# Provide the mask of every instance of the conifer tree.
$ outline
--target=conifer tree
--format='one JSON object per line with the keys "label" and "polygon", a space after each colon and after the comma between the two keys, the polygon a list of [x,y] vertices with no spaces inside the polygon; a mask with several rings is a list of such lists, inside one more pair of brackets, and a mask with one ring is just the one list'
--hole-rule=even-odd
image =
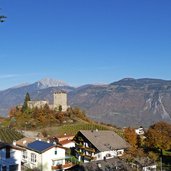
{"label": "conifer tree", "polygon": [[24,103],[23,102],[22,110],[23,112],[27,110],[28,108],[28,101],[30,101],[30,96],[28,92],[27,92],[25,96]]}

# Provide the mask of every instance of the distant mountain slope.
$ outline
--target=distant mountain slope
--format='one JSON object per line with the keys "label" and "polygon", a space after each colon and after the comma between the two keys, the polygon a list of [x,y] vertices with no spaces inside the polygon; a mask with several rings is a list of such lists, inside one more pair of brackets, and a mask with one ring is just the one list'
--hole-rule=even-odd
{"label": "distant mountain slope", "polygon": [[36,83],[21,87],[8,89],[9,90],[0,91],[0,113],[6,113],[9,108],[18,104],[22,104],[25,96],[26,92],[29,92],[32,99],[35,100],[48,100],[51,104],[53,100],[53,92],[60,90],[64,90],[68,92],[68,104],[71,106],[77,106],[85,110],[88,116],[98,121],[104,122],[112,124],[119,126],[148,126],[157,121],[161,120],[165,120],[171,122],[171,81],[162,80],[158,79],[151,79],[147,78],[141,79],[126,78],[119,81],[106,85],[86,85],[76,88],[68,86],[60,86],[57,84],[49,84],[37,82]]}
{"label": "distant mountain slope", "polygon": [[41,89],[43,89],[51,87],[56,87],[69,86],[68,84],[63,81],[59,80],[49,79],[51,78],[47,78],[43,79],[33,84],[38,88]]}
{"label": "distant mountain slope", "polygon": [[112,83],[106,86],[92,86],[92,85],[84,87],[81,89],[70,92],[70,105],[82,107],[87,112],[90,117],[100,121],[109,123],[114,124],[120,126],[137,126],[141,125],[148,126],[153,123],[157,121],[162,120],[171,121],[171,81],[168,81],[156,79],[137,79],[127,78],[116,82]]}
{"label": "distant mountain slope", "polygon": [[[68,84],[64,83],[63,85],[60,81],[55,81],[51,79],[46,79],[44,80],[43,80],[36,82],[35,83],[23,86],[18,86],[2,91],[0,91],[0,114],[4,116],[7,115],[8,112],[11,107],[21,104],[23,104],[24,98],[27,92],[29,92],[30,95],[32,100],[47,100],[51,102],[52,104],[53,93],[62,89],[68,92],[73,90],[74,88],[70,86],[64,86]],[[44,81],[47,80],[47,83]],[[43,88],[44,87],[46,88]]]}

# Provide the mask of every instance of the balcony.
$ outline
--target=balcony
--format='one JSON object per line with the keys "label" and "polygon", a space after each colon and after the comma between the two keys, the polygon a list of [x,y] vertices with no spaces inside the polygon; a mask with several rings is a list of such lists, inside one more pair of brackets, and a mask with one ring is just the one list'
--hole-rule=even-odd
{"label": "balcony", "polygon": [[95,151],[95,149],[88,147],[83,148],[87,151],[94,153]]}
{"label": "balcony", "polygon": [[60,169],[58,170],[63,169],[68,169],[74,166],[76,164],[70,163],[72,162],[68,162],[63,165],[61,164],[62,165],[51,166],[52,170],[57,170]]}
{"label": "balcony", "polygon": [[84,155],[85,160],[86,159],[91,160],[95,159],[95,157],[88,155]]}

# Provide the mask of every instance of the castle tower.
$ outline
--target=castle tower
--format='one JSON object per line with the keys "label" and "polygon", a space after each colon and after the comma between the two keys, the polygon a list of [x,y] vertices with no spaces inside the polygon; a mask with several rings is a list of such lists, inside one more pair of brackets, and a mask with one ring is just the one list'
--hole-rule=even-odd
{"label": "castle tower", "polygon": [[59,91],[61,92],[55,92],[54,95],[54,104],[53,105],[54,109],[60,110],[59,109],[60,105],[62,107],[62,111],[66,111],[68,107],[67,104],[67,93],[63,91]]}

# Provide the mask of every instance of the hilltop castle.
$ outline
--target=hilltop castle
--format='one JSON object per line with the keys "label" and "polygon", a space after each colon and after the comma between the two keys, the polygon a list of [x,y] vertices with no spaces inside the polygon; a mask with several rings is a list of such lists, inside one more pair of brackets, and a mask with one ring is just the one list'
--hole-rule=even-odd
{"label": "hilltop castle", "polygon": [[53,95],[53,104],[49,104],[49,102],[44,100],[36,101],[28,101],[28,103],[27,103],[29,108],[31,108],[31,109],[36,107],[39,108],[44,107],[46,104],[49,105],[50,108],[53,109],[59,110],[60,106],[61,106],[62,111],[66,111],[68,107],[67,102],[67,93],[63,91],[57,91],[59,92],[55,92]]}

